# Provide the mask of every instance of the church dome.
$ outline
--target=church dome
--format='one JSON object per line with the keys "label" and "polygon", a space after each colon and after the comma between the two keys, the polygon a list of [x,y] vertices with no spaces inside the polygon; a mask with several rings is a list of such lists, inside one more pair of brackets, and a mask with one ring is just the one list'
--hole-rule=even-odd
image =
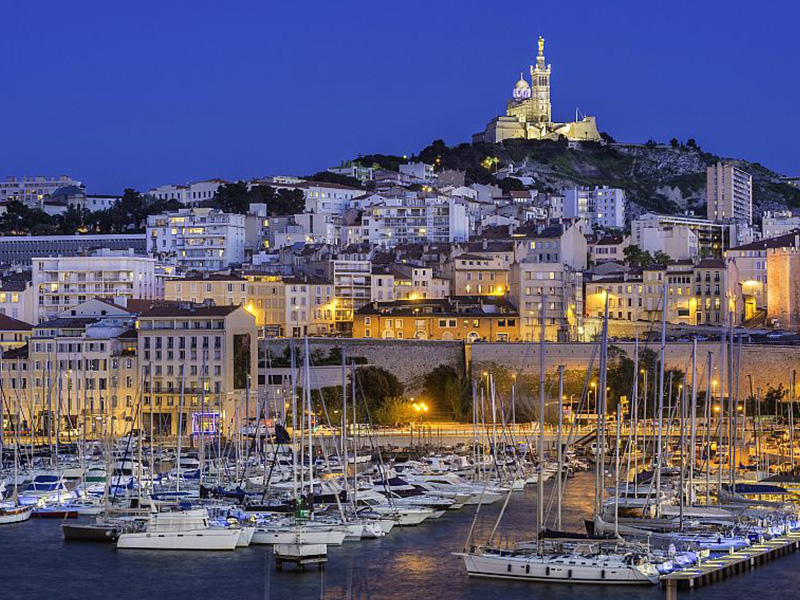
{"label": "church dome", "polygon": [[522,74],[520,74],[520,78],[515,85],[515,90],[527,89],[530,87],[528,83],[524,78]]}

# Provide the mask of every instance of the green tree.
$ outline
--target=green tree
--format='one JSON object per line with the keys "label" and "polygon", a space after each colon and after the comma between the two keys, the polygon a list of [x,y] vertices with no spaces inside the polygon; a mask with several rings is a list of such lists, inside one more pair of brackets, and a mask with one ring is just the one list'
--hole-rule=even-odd
{"label": "green tree", "polygon": [[671,257],[665,252],[659,250],[653,255],[652,260],[654,264],[661,265],[667,265],[671,261]]}
{"label": "green tree", "polygon": [[423,392],[425,398],[432,407],[448,411],[454,420],[461,421],[469,411],[470,399],[470,389],[469,382],[458,373],[456,369],[448,365],[439,365],[424,377]]}
{"label": "green tree", "polygon": [[632,244],[624,249],[623,253],[625,262],[632,267],[644,268],[650,266],[653,262],[653,258],[648,251],[643,251],[638,245]]}
{"label": "green tree", "polygon": [[356,368],[357,391],[357,395],[361,395],[365,404],[371,413],[376,409],[389,397],[398,397],[403,395],[404,387],[394,374],[380,367],[374,366],[365,366]]}

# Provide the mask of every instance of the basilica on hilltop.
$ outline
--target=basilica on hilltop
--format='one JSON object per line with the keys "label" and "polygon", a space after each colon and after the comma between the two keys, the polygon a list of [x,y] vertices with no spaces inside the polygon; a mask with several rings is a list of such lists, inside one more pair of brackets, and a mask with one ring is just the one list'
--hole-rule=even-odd
{"label": "basilica on hilltop", "polygon": [[522,73],[513,90],[512,97],[507,103],[506,115],[497,117],[490,121],[485,130],[473,136],[473,142],[485,142],[496,143],[508,139],[516,139],[555,140],[563,136],[571,141],[599,141],[601,137],[597,129],[595,117],[586,116],[574,122],[560,123],[553,122],[551,118],[550,85],[551,65],[545,63],[544,52],[544,38],[538,37],[538,54],[535,65],[530,66],[530,84]]}

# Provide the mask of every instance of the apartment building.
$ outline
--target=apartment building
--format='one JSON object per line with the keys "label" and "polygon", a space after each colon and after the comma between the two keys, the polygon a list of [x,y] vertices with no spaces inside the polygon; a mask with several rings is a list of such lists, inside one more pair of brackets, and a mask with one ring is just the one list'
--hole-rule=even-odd
{"label": "apartment building", "polygon": [[126,299],[155,299],[163,297],[163,283],[156,271],[156,262],[153,258],[135,255],[132,251],[119,251],[101,249],[88,256],[70,256],[38,257],[33,259],[32,279],[34,293],[35,319],[37,323],[52,318],[59,313],[93,298],[103,298],[122,302]]}
{"label": "apartment building", "polygon": [[0,314],[0,348],[4,354],[7,350],[24,346],[27,342],[31,335],[32,329],[32,324],[10,317],[4,314]]}
{"label": "apartment building", "polygon": [[520,341],[519,314],[516,308],[506,300],[499,298],[454,297],[449,298],[407,301],[403,300],[382,303],[374,302],[365,305],[356,312],[353,328],[353,338],[364,338],[419,340],[440,340],[447,341],[460,340],[470,343],[481,341],[503,342]]}
{"label": "apartment building", "polygon": [[[240,306],[214,306],[181,302],[154,305],[138,315],[138,354],[142,372],[143,409],[146,421],[150,412],[164,433],[177,434],[179,422],[184,432],[196,432],[201,428],[216,430],[218,426],[225,433],[236,431],[238,426],[234,419],[241,417],[246,404],[255,409],[257,393],[257,331],[255,317]],[[248,389],[251,395],[247,404],[245,395]]]}
{"label": "apartment building", "polygon": [[194,206],[206,201],[213,199],[221,185],[227,183],[225,180],[217,179],[203,180],[205,181],[191,182],[185,185],[176,185],[168,184],[152,188],[148,192],[149,195],[160,200],[176,200],[187,206]]}
{"label": "apartment building", "polygon": [[630,236],[624,235],[610,235],[604,236],[592,243],[588,244],[591,261],[595,264],[612,261],[621,262],[625,261],[624,250],[630,245]]}
{"label": "apartment building", "polygon": [[[27,347],[27,353],[17,353],[16,381],[9,382],[29,405],[26,414],[33,415],[33,427],[41,431],[51,430],[57,416],[61,416],[60,429],[77,428],[91,434],[114,431],[119,435],[134,427],[133,420],[137,407],[139,387],[139,372],[136,357],[135,314],[110,302],[94,299],[57,313],[53,318],[34,326]],[[27,384],[20,381],[27,373]]]}
{"label": "apartment building", "polygon": [[752,176],[748,173],[731,164],[719,162],[707,168],[706,195],[707,205],[707,219],[715,221],[724,221],[728,220],[743,221],[751,226],[753,222],[753,189]]}
{"label": "apartment building", "polygon": [[576,187],[564,191],[563,206],[559,208],[561,213],[565,218],[583,219],[592,227],[614,228],[619,229],[625,226],[625,212],[626,196],[624,190],[605,186],[597,187],[593,189]]}
{"label": "apartment building", "polygon": [[9,177],[4,181],[0,181],[0,203],[11,201],[19,201],[30,207],[41,207],[44,199],[51,196],[60,188],[72,186],[82,188],[83,184],[69,176],[63,175],[57,177],[35,176]]}
{"label": "apartment building", "polygon": [[216,271],[244,262],[247,236],[246,217],[240,214],[225,213],[219,210],[207,208],[188,208],[174,212],[149,216],[147,226],[147,249],[148,253],[174,265],[188,270],[205,271]]}
{"label": "apartment building", "polygon": [[458,199],[435,195],[403,195],[383,197],[381,201],[366,206],[362,215],[362,226],[366,239],[374,245],[389,247],[411,243],[449,243],[468,240],[470,227],[466,203]]}
{"label": "apartment building", "polygon": [[[544,327],[546,339],[553,341],[569,341],[578,339],[578,335],[582,333],[582,317],[584,313],[583,298],[583,273],[573,269],[561,262],[537,262],[534,257],[529,257],[513,264],[510,273],[510,301],[518,308],[520,316],[520,338],[526,341],[535,341],[539,339],[541,328]],[[544,324],[542,320],[542,306],[544,302],[545,311]]]}
{"label": "apartment building", "polygon": [[762,218],[762,238],[767,239],[774,238],[794,231],[800,229],[800,216],[794,216],[791,210],[785,211],[764,211]]}
{"label": "apartment building", "polygon": [[735,263],[730,259],[706,259],[699,262],[694,268],[694,276],[695,296],[697,304],[696,317],[696,325],[731,325],[736,326],[741,322],[743,315],[743,308],[741,290],[739,286],[739,277]]}
{"label": "apartment building", "polygon": [[36,321],[36,309],[37,305],[34,296],[34,288],[31,281],[18,279],[8,279],[0,282],[0,315],[6,315],[12,318],[31,324]]}
{"label": "apartment building", "polygon": [[587,282],[585,288],[585,315],[589,317],[604,318],[606,299],[608,297],[609,318],[634,322],[641,320],[644,315],[644,289],[641,274],[632,276],[624,275],[604,278]]}
{"label": "apartment building", "polygon": [[472,253],[463,253],[452,258],[449,270],[452,274],[452,288],[455,296],[505,296],[509,290],[509,284],[510,266],[503,261],[502,257]]}

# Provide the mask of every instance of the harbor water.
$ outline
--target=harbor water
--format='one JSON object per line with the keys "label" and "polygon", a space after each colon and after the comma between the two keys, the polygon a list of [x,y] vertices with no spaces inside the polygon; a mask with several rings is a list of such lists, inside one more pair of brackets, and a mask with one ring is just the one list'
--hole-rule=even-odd
{"label": "harbor water", "polygon": [[[421,600],[429,598],[442,599],[510,600],[535,598],[570,599],[579,593],[582,599],[666,598],[666,593],[657,586],[605,586],[570,584],[546,584],[467,578],[461,559],[450,552],[462,550],[475,513],[474,507],[466,507],[415,527],[394,529],[387,537],[330,547],[326,569],[319,571],[312,567],[302,573],[290,569],[277,573],[272,552],[267,546],[253,546],[230,552],[119,551],[111,544],[63,542],[58,520],[36,520],[0,527],[0,577],[3,599],[116,600],[195,600],[199,598],[248,599],[332,599]],[[800,553],[791,555],[754,570],[690,593],[694,600],[772,598],[787,600],[800,596]],[[535,527],[536,485],[514,494],[498,531],[498,542],[533,539]],[[593,497],[593,473],[579,473],[567,483],[564,501],[564,523],[577,530],[582,518],[590,514]],[[476,540],[486,539],[503,502],[482,508],[476,531]]]}

